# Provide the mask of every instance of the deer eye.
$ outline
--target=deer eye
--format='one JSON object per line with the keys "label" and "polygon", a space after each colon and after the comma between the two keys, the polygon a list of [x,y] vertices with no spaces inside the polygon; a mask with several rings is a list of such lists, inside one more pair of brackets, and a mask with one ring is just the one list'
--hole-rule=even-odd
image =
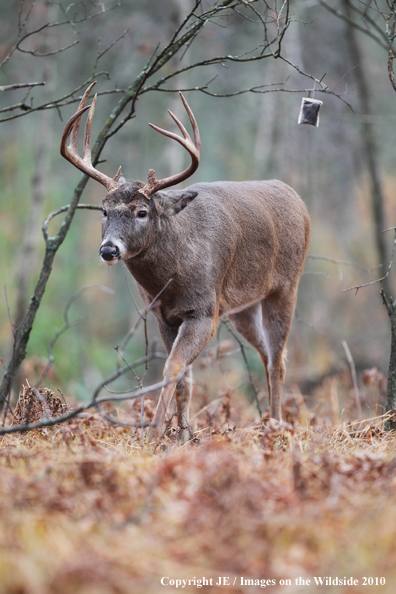
{"label": "deer eye", "polygon": [[102,209],[102,213],[104,217],[107,217],[107,211],[104,209]]}
{"label": "deer eye", "polygon": [[145,218],[147,215],[147,211],[143,210],[139,211],[138,210],[137,217],[140,218]]}

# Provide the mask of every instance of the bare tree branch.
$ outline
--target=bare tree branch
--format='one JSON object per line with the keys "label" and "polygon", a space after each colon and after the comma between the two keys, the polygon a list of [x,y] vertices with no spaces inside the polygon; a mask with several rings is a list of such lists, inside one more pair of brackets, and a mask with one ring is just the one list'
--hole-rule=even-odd
{"label": "bare tree branch", "polygon": [[351,375],[354,389],[356,405],[357,407],[359,420],[361,418],[362,414],[361,404],[360,400],[360,396],[358,386],[355,364],[347,342],[343,339],[342,343],[348,362],[350,366]]}
{"label": "bare tree branch", "polygon": [[[366,14],[365,21],[369,22],[376,30],[380,36],[379,37],[371,32],[369,28],[363,26],[358,23],[352,18],[349,17],[340,11],[331,6],[322,0],[319,0],[319,4],[323,7],[328,11],[333,14],[338,18],[350,24],[351,26],[367,35],[367,36],[371,38],[379,45],[384,49],[388,49],[387,36],[375,22],[373,19],[368,19]],[[350,6],[357,12],[362,16],[360,12],[351,4]]]}
{"label": "bare tree branch", "polygon": [[[90,401],[85,402],[68,412],[57,417],[49,418],[37,422],[0,428],[0,435],[7,434],[53,426],[67,421],[85,411],[106,402],[115,402],[140,398],[141,396],[155,391],[173,383],[177,383],[183,376],[185,369],[175,378],[165,380],[142,388],[137,391],[126,394],[98,398],[100,391],[104,388],[104,384],[113,381],[112,378],[116,379],[113,374],[107,378],[96,388]],[[140,422],[130,426],[142,427]],[[118,377],[123,374],[117,374]],[[129,371],[129,366],[126,370]],[[125,373],[125,369],[122,370]]]}
{"label": "bare tree branch", "polygon": [[[375,267],[372,269],[366,267],[360,264],[353,262],[345,260],[341,260],[332,258],[325,256],[323,256],[308,254],[307,259],[324,261],[336,264],[338,268],[340,282],[343,280],[342,266],[346,266],[353,267],[357,268],[366,272],[370,272],[377,267]],[[303,271],[307,274],[311,273],[308,271]]]}
{"label": "bare tree branch", "polygon": [[44,81],[40,82],[24,83],[17,84],[14,84],[2,86],[0,86],[0,91],[6,91],[18,89],[23,88],[39,86],[43,86],[47,83]]}

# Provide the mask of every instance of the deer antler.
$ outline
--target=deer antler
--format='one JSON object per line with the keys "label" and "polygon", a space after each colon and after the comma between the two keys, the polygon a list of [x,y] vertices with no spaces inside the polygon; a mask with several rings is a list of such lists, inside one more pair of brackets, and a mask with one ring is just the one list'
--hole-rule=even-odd
{"label": "deer antler", "polygon": [[[87,175],[105,186],[109,193],[118,188],[118,181],[121,175],[121,168],[120,166],[114,178],[110,178],[93,167],[91,157],[91,133],[92,121],[95,109],[97,94],[95,95],[91,106],[85,106],[89,94],[96,82],[93,82],[87,89],[82,98],[77,111],[68,121],[65,126],[62,136],[60,147],[60,152],[62,156],[70,162],[77,168]],[[89,108],[89,112],[85,129],[83,151],[83,157],[81,158],[78,153],[78,137],[82,116]],[[67,146],[67,140],[71,132],[70,144]]]}
{"label": "deer antler", "polygon": [[189,167],[184,171],[178,174],[159,180],[155,180],[155,171],[151,168],[148,173],[148,180],[144,187],[139,191],[149,199],[157,191],[174,185],[190,177],[198,168],[200,159],[201,143],[198,127],[192,111],[182,93],[179,92],[181,99],[189,117],[193,129],[194,139],[194,143],[183,125],[173,113],[169,109],[168,112],[177,125],[182,133],[184,138],[173,133],[160,128],[150,123],[149,125],[155,130],[166,136],[170,137],[178,142],[189,152],[192,161]]}

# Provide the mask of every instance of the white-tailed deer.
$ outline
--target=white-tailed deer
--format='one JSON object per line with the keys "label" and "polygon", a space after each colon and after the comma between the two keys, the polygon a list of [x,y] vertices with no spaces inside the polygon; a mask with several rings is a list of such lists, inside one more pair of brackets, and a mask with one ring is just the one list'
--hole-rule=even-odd
{"label": "white-tailed deer", "polygon": [[[61,141],[61,154],[81,171],[103,184],[108,192],[103,201],[102,242],[100,252],[103,261],[110,265],[121,260],[136,280],[143,299],[147,305],[166,287],[153,308],[168,356],[164,370],[164,379],[171,380],[185,374],[175,383],[169,382],[162,390],[148,438],[151,442],[161,434],[172,397],[175,391],[179,426],[184,439],[188,433],[188,412],[191,395],[191,365],[214,335],[220,317],[226,314],[238,331],[259,353],[264,365],[268,383],[271,417],[281,421],[281,393],[285,372],[285,347],[295,308],[298,285],[309,243],[310,223],[306,207],[294,190],[280,181],[258,181],[197,183],[182,190],[165,190],[191,176],[199,165],[201,143],[196,121],[184,97],[180,94],[193,129],[194,143],[180,121],[169,112],[181,131],[182,137],[149,124],[159,132],[179,142],[191,155],[191,165],[182,173],[160,180],[155,180],[155,172],[150,168],[147,183],[136,181],[127,182],[121,177],[121,167],[112,179],[92,167],[90,141],[96,95],[91,106],[84,106],[94,82],[86,91],[76,112],[66,124]],[[78,156],[77,143],[81,117],[88,108],[89,112],[85,132],[83,157]],[[69,147],[66,139],[72,133]]]}

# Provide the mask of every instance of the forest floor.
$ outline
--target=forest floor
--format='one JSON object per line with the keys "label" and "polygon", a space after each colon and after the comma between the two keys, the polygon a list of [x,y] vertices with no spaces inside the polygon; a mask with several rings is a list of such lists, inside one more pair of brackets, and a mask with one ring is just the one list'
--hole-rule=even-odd
{"label": "forest floor", "polygon": [[[140,431],[112,425],[95,413],[56,427],[5,436],[0,440],[0,593],[5,594],[135,594],[180,591],[252,593],[267,589],[278,592],[394,592],[396,581],[396,435],[383,430],[382,418],[364,422],[338,424],[307,409],[302,398],[286,397],[283,426],[253,418],[242,423],[240,411],[245,404],[224,399],[216,414],[205,413],[191,443],[178,445],[175,428],[154,448],[141,443]],[[355,580],[354,585],[326,585],[325,578]],[[153,403],[146,399],[146,412],[149,416]],[[317,586],[314,579],[323,578],[323,586]],[[175,580],[192,580],[189,584]]]}

